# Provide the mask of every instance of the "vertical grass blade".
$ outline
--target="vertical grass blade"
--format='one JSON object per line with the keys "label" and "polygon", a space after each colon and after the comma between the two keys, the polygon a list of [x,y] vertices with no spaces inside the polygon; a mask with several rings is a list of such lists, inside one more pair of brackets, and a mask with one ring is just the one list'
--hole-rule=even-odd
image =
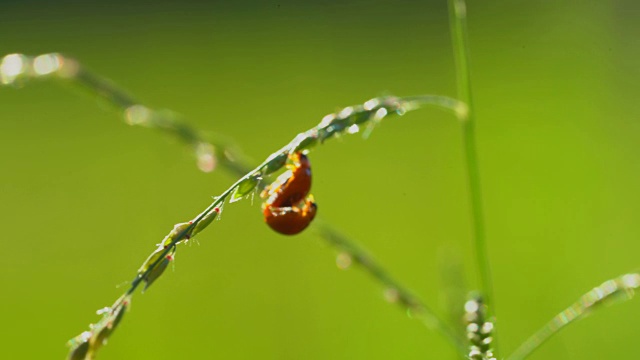
{"label": "vertical grass blade", "polygon": [[[480,178],[475,132],[475,124],[469,60],[468,30],[466,20],[467,8],[464,0],[449,0],[450,27],[456,66],[457,89],[459,100],[466,104],[466,112],[462,111],[457,112],[462,127],[464,152],[469,188],[470,203],[472,216],[472,227],[474,247],[480,280],[480,289],[488,309],[489,316],[495,317],[495,306],[493,294],[493,286],[489,259],[486,242]],[[494,330],[494,346],[499,354],[496,332]]]}

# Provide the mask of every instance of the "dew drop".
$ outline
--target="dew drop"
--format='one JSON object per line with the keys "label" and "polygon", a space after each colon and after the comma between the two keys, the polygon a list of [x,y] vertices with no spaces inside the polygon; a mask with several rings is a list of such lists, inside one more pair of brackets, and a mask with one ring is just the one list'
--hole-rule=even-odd
{"label": "dew drop", "polygon": [[349,268],[352,264],[353,260],[351,255],[345,252],[341,252],[343,253],[338,254],[336,258],[336,263],[337,267],[341,270],[345,270]]}
{"label": "dew drop", "polygon": [[492,322],[485,322],[482,326],[481,332],[484,334],[490,334],[493,330],[494,326]]}
{"label": "dew drop", "polygon": [[144,106],[139,104],[138,104],[127,107],[124,113],[126,123],[130,125],[143,125],[148,123],[150,119],[151,115],[151,110]]}
{"label": "dew drop", "polygon": [[474,334],[478,332],[479,331],[479,327],[478,324],[474,323],[469,323],[471,324],[468,324],[466,329],[467,333],[471,333]]}
{"label": "dew drop", "polygon": [[112,310],[110,307],[104,307],[104,308],[97,310],[96,313],[97,315],[101,315],[109,312]]}
{"label": "dew drop", "polygon": [[335,119],[335,115],[334,114],[330,114],[323,117],[323,118],[319,124],[318,127],[320,128],[324,128],[331,124],[334,119]]}
{"label": "dew drop", "polygon": [[473,300],[470,300],[466,302],[464,306],[466,312],[469,313],[474,313],[478,311],[479,307],[479,305],[477,301]]}
{"label": "dew drop", "polygon": [[384,297],[387,302],[392,303],[396,303],[399,299],[399,293],[397,289],[393,288],[389,288],[384,291]]}
{"label": "dew drop", "polygon": [[375,118],[377,119],[381,119],[385,117],[388,113],[388,112],[386,108],[379,108],[375,113]]}
{"label": "dew drop", "polygon": [[348,117],[353,114],[354,110],[353,107],[350,106],[345,108],[338,114],[338,116],[340,119],[344,119]]}
{"label": "dew drop", "polygon": [[25,56],[20,54],[11,54],[5,56],[0,64],[0,78],[4,84],[9,84],[13,82],[16,78],[26,70],[25,61]]}
{"label": "dew drop", "polygon": [[351,125],[347,130],[347,133],[352,134],[358,133],[360,129],[358,125],[357,124],[353,124],[355,125]]}
{"label": "dew drop", "polygon": [[604,291],[606,297],[618,290],[618,287],[615,281],[611,280],[609,280],[605,282],[599,287]]}
{"label": "dew drop", "polygon": [[214,148],[211,144],[202,142],[197,145],[196,152],[198,168],[202,171],[206,173],[210,172],[214,170],[216,166],[216,160],[214,154]]}
{"label": "dew drop", "polygon": [[627,274],[622,277],[622,283],[623,283],[625,287],[633,289],[636,288],[640,287],[640,274]]}
{"label": "dew drop", "polygon": [[33,69],[36,74],[41,76],[50,74],[59,70],[62,64],[61,57],[57,54],[54,53],[50,54],[44,54],[36,57],[33,62]]}
{"label": "dew drop", "polygon": [[376,107],[380,104],[380,101],[376,98],[368,100],[364,103],[363,107],[366,111],[370,111]]}

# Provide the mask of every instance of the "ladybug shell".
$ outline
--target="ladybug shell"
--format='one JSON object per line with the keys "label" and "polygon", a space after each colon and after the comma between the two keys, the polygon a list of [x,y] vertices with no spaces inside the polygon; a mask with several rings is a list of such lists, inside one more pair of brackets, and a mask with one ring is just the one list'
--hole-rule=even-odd
{"label": "ladybug shell", "polygon": [[315,217],[317,210],[317,205],[311,200],[307,200],[302,208],[296,206],[290,207],[284,207],[278,208],[268,207],[264,209],[265,221],[272,230],[284,235],[294,235],[299,233],[307,227]]}

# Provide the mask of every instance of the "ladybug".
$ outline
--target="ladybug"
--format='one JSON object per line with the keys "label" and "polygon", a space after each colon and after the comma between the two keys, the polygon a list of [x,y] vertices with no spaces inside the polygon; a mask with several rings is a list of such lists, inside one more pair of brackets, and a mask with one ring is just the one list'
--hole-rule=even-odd
{"label": "ladybug", "polygon": [[314,201],[313,196],[309,194],[311,186],[311,169],[309,159],[301,151],[288,156],[291,164],[287,165],[287,170],[282,174],[270,185],[266,187],[261,196],[266,199],[263,205],[263,214],[265,218],[265,222],[276,232],[286,235],[294,235],[299,233],[305,229],[314,218],[317,211],[317,206]]}

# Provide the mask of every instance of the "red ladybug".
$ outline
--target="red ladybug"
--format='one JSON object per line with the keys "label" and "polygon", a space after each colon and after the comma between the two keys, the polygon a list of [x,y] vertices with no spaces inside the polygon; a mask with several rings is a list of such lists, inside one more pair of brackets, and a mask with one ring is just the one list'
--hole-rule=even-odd
{"label": "red ladybug", "polygon": [[314,203],[313,196],[309,194],[311,186],[311,170],[310,163],[306,155],[299,152],[288,156],[292,164],[287,165],[287,170],[262,192],[261,196],[266,199],[263,205],[263,214],[265,217],[265,221],[274,231],[286,235],[293,235],[299,233],[307,227],[314,218],[317,210],[317,205]]}

